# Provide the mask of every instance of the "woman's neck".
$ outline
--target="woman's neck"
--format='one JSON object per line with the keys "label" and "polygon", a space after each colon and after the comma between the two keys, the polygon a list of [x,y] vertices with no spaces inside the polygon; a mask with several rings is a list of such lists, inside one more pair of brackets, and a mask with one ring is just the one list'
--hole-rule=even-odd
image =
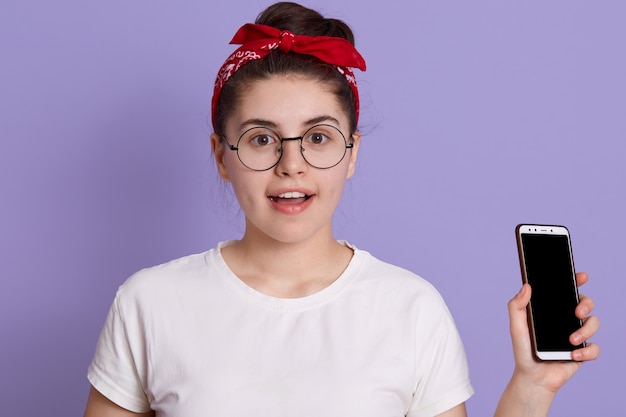
{"label": "woman's neck", "polygon": [[242,239],[222,249],[222,255],[230,269],[247,285],[264,294],[281,298],[299,298],[315,293],[332,284],[342,273],[348,265],[354,252],[346,246],[338,242],[329,234],[313,237],[301,242],[280,242],[267,236],[256,236],[247,233]]}

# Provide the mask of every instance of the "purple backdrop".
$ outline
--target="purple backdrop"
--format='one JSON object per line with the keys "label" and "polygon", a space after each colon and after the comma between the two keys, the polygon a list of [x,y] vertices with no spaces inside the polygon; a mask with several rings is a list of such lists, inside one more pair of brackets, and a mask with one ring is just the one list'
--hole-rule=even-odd
{"label": "purple backdrop", "polygon": [[[625,252],[626,60],[624,52],[626,4],[622,1],[403,1],[315,0],[306,3],[352,24],[360,50],[368,61],[368,72],[358,74],[363,100],[362,128],[365,134],[356,177],[350,182],[335,221],[337,236],[425,276],[440,289],[454,314],[465,341],[477,394],[469,401],[470,416],[490,416],[512,369],[505,304],[520,286],[513,230],[518,222],[566,223],[572,232],[578,270],[590,271],[592,281],[583,291],[593,296],[604,326],[595,339],[604,349],[598,362],[586,365],[557,398],[551,414],[557,416],[618,415],[622,411],[623,379],[626,372],[625,285],[622,260]],[[116,286],[137,269],[214,246],[217,241],[241,235],[241,217],[227,188],[217,178],[208,145],[210,99],[215,71],[233,47],[226,44],[238,26],[254,18],[269,1],[243,0],[226,2],[142,0],[105,2],[2,0],[0,7],[0,361],[0,402],[4,416],[81,416],[88,389],[85,373]]]}

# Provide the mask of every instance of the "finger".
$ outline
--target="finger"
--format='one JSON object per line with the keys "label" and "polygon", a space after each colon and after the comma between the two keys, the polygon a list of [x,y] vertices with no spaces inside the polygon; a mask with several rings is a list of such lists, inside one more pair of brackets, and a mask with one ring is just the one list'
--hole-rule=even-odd
{"label": "finger", "polygon": [[529,303],[532,291],[529,284],[523,284],[519,292],[509,301],[508,306],[509,312],[511,316],[522,315],[526,315],[526,308]]}
{"label": "finger", "polygon": [[587,273],[585,272],[577,272],[576,275],[576,280],[577,286],[581,286],[585,284],[588,280],[589,278]]}
{"label": "finger", "polygon": [[524,284],[517,295],[509,301],[508,305],[510,324],[510,331],[512,338],[513,346],[515,351],[523,352],[529,349],[528,325],[527,318],[526,308],[529,302],[531,294],[531,288],[529,284]]}
{"label": "finger", "polygon": [[600,349],[599,345],[593,343],[589,343],[586,347],[572,351],[572,359],[576,361],[587,361],[594,360],[598,358],[600,354]]}
{"label": "finger", "polygon": [[600,327],[600,323],[599,319],[595,316],[589,316],[585,321],[582,327],[573,333],[570,337],[570,342],[574,345],[579,345],[584,342],[588,340],[596,334]]}
{"label": "finger", "polygon": [[579,299],[579,303],[576,308],[575,313],[578,318],[581,319],[585,318],[595,308],[595,304],[591,298],[584,295],[580,293]]}

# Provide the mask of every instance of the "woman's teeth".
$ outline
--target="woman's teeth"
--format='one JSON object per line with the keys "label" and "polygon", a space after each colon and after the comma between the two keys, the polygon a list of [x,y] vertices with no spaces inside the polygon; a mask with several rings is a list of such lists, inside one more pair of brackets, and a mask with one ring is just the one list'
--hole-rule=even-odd
{"label": "woman's teeth", "polygon": [[299,192],[287,192],[278,195],[278,198],[303,198],[307,196],[303,193]]}

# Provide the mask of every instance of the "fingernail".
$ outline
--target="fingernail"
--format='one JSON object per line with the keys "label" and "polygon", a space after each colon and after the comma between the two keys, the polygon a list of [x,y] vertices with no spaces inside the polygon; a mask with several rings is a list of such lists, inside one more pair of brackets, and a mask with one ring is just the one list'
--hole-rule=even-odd
{"label": "fingernail", "polygon": [[576,361],[581,361],[583,358],[582,352],[576,351],[575,350],[572,354],[572,358]]}

